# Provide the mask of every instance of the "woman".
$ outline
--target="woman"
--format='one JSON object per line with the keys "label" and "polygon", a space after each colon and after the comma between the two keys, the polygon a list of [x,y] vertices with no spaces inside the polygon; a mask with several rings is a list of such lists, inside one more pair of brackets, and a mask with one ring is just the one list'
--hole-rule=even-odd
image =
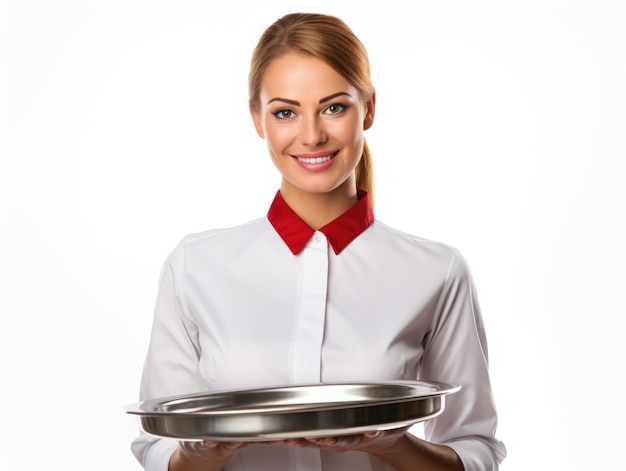
{"label": "woman", "polygon": [[373,219],[371,161],[363,133],[374,123],[375,99],[366,51],[348,27],[337,18],[314,14],[292,14],[279,19],[265,31],[254,52],[249,79],[250,112],[258,135],[266,140],[272,161],[282,175],[282,183],[266,217],[235,228],[210,231],[186,237],[168,258],[162,273],[150,345],[142,380],[141,398],[232,388],[319,382],[406,379],[420,378],[462,385],[461,391],[448,398],[445,413],[425,425],[427,441],[414,437],[404,429],[346,437],[288,440],[281,443],[191,443],[140,435],[133,444],[133,451],[147,470],[193,470],[495,470],[505,455],[504,446],[494,437],[496,418],[487,369],[485,336],[469,272],[461,255],[452,247],[404,234]]}

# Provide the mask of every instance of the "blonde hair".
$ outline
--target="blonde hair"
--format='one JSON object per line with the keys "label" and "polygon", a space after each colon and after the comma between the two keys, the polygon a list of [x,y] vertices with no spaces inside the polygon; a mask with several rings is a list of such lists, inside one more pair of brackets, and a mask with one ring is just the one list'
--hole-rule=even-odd
{"label": "blonde hair", "polygon": [[[366,49],[349,27],[341,20],[333,16],[310,13],[294,13],[282,17],[268,27],[262,35],[253,53],[248,80],[249,92],[249,106],[254,112],[258,110],[261,83],[266,69],[271,62],[287,52],[295,51],[314,56],[326,62],[358,90],[360,99],[364,103],[369,102],[375,91],[371,81],[369,61]],[[368,192],[373,202],[374,185],[372,160],[369,148],[365,141],[361,159],[355,171],[357,188]]]}

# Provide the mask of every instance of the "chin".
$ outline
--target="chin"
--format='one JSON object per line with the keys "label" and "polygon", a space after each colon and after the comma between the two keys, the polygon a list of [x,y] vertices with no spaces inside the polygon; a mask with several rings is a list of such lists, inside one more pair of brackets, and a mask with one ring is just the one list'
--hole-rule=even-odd
{"label": "chin", "polygon": [[291,183],[290,185],[296,190],[302,193],[319,194],[325,194],[334,192],[342,186],[342,183],[315,183],[299,184],[295,184]]}

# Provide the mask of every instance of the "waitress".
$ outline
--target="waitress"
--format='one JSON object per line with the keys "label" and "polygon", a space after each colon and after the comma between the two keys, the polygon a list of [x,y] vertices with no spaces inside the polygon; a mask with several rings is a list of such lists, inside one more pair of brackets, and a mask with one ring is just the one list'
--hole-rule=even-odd
{"label": "waitress", "polygon": [[496,470],[507,452],[495,435],[497,418],[489,380],[485,334],[472,281],[464,259],[455,248],[400,232],[376,220],[373,215],[371,157],[363,134],[374,122],[376,98],[370,77],[368,58],[362,43],[340,19],[318,14],[290,14],[276,21],[263,34],[253,54],[249,79],[249,104],[256,132],[266,141],[271,159],[282,176],[281,186],[269,208],[267,216],[230,229],[209,231],[185,237],[169,256],[162,271],[150,343],[141,384],[141,399],[222,389],[304,383],[421,379],[462,385],[461,391],[448,397],[444,413],[425,424],[425,441],[403,429],[350,436],[262,443],[186,442],[140,434],[131,448],[146,470],[154,471],[280,471],[348,470],[361,471]]}

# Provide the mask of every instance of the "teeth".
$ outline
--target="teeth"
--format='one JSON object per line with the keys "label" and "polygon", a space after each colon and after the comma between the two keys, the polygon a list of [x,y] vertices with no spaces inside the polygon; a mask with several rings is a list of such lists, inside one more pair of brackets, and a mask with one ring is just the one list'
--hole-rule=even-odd
{"label": "teeth", "polygon": [[332,155],[322,157],[310,158],[297,157],[297,159],[301,162],[309,164],[319,164],[328,161],[332,158]]}

